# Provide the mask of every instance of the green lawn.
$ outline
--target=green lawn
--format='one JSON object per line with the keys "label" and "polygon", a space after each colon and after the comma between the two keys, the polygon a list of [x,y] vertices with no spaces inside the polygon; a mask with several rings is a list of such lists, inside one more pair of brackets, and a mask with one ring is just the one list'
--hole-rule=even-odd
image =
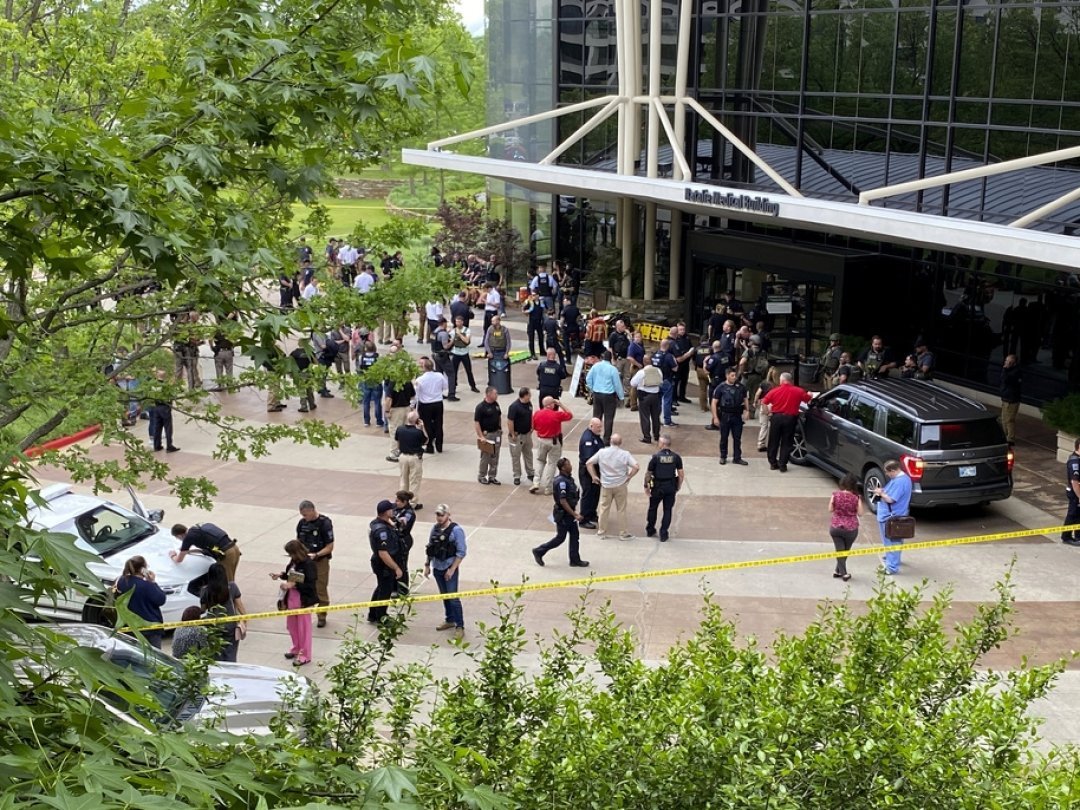
{"label": "green lawn", "polygon": [[[328,235],[340,238],[349,235],[358,222],[362,221],[366,224],[374,227],[384,224],[390,217],[382,200],[354,199],[323,198],[319,201],[328,208],[332,225]],[[303,224],[309,212],[308,206],[296,203],[293,207],[295,217],[290,235],[295,238],[303,235]]]}

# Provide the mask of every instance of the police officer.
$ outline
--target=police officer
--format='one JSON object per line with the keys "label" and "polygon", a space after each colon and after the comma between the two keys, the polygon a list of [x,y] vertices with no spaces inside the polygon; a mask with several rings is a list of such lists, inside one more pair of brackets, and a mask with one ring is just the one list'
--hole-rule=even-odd
{"label": "police officer", "polygon": [[739,363],[740,380],[747,390],[747,400],[749,408],[749,418],[753,419],[754,413],[752,405],[762,381],[767,373],[770,364],[767,352],[763,346],[763,339],[759,334],[750,335],[748,346]]}
{"label": "police officer", "polygon": [[[708,378],[707,389],[707,400],[710,404],[706,408],[711,410],[711,401],[713,393],[718,385],[724,381],[728,365],[724,364],[721,341],[718,339],[713,341],[710,352],[703,360],[703,369]],[[719,430],[719,426],[710,422],[705,429],[710,430]]]}
{"label": "police officer", "polygon": [[747,388],[737,380],[737,369],[728,368],[725,380],[714,389],[711,406],[713,424],[720,429],[720,464],[725,465],[727,461],[729,435],[731,436],[734,448],[734,464],[746,466],[747,462],[742,457],[741,438],[744,420],[749,415],[749,402]]}
{"label": "police officer", "polygon": [[839,333],[832,333],[829,338],[829,344],[820,358],[821,367],[823,374],[823,383],[826,390],[837,385],[836,376],[841,364],[841,357],[844,352],[840,343],[841,337]]}
{"label": "police officer", "polygon": [[[372,601],[385,600],[391,598],[396,592],[399,582],[405,576],[398,562],[401,554],[401,542],[394,516],[395,503],[384,499],[377,504],[377,518],[369,524],[369,541],[372,552],[371,561],[371,568],[376,577],[376,586],[371,597]],[[388,606],[370,606],[366,620],[371,623],[377,623],[387,616]]]}
{"label": "police officer", "polygon": [[188,552],[193,551],[210,557],[224,566],[228,581],[232,582],[236,581],[236,571],[241,553],[237,544],[222,528],[210,523],[202,523],[188,528],[181,524],[177,524],[172,527],[171,534],[182,542],[180,551],[172,550],[169,557],[177,564],[182,563]]}
{"label": "police officer", "polygon": [[398,592],[403,595],[408,593],[410,585],[409,578],[409,555],[414,543],[412,532],[416,519],[416,507],[412,502],[415,493],[404,489],[398,491],[395,496],[395,505],[393,516],[396,522],[400,543],[400,553],[396,560],[404,575],[398,583]]}
{"label": "police officer", "polygon": [[561,458],[557,463],[558,474],[553,482],[553,496],[554,500],[553,517],[557,530],[556,536],[549,541],[533,549],[532,553],[537,565],[545,566],[543,557],[549,551],[559,546],[569,537],[569,565],[573,567],[586,567],[590,565],[589,561],[581,559],[579,551],[579,522],[582,516],[576,510],[579,499],[579,491],[572,475],[572,464],[569,459]]}
{"label": "police officer", "polygon": [[[331,519],[319,513],[311,500],[303,500],[298,507],[301,516],[296,529],[296,537],[306,548],[309,557],[316,565],[316,589],[319,605],[329,606],[328,587],[330,563],[334,546],[334,531]],[[326,612],[318,613],[317,627],[326,627]]]}
{"label": "police officer", "polygon": [[684,481],[683,461],[679,455],[670,449],[671,439],[666,434],[659,437],[659,450],[650,458],[645,479],[645,491],[649,498],[646,526],[646,535],[652,537],[656,535],[656,521],[658,506],[663,503],[663,514],[659,534],[660,543],[668,540],[676,495]]}
{"label": "police officer", "polygon": [[549,396],[555,399],[560,399],[562,391],[561,382],[569,376],[565,365],[559,357],[557,349],[553,345],[549,345],[546,351],[546,359],[538,364],[537,370],[538,386],[538,399],[542,403],[545,397]]}
{"label": "police officer", "polygon": [[583,528],[596,529],[598,516],[597,511],[600,495],[600,485],[593,481],[588,471],[587,464],[592,457],[604,447],[603,437],[603,423],[599,418],[593,417],[590,421],[588,427],[583,433],[579,441],[579,478],[582,494],[579,526]]}
{"label": "police officer", "polygon": [[876,335],[872,337],[870,345],[866,347],[859,357],[857,364],[862,373],[863,379],[870,380],[888,376],[890,370],[898,364],[893,360],[890,350],[884,346],[882,338]]}
{"label": "police officer", "polygon": [[[1080,522],[1080,437],[1074,442],[1074,451],[1069,457],[1066,463],[1066,487],[1068,507],[1064,522],[1066,527],[1072,526]],[[1080,532],[1072,531],[1067,528],[1061,535],[1062,540],[1066,545],[1080,547]]]}

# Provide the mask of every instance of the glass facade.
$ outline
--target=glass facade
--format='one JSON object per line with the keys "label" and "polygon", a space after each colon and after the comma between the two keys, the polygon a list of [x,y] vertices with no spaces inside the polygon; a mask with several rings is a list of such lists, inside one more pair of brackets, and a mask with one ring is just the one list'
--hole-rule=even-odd
{"label": "glass facade", "polygon": [[[863,190],[1080,144],[1080,2],[1001,2],[953,0],[688,0],[694,3],[689,92],[806,196],[851,201]],[[728,220],[685,217],[683,272],[688,319],[695,325],[728,285],[748,300],[779,284],[818,301],[781,320],[792,345],[813,353],[831,330],[863,336],[879,331],[900,351],[920,335],[931,339],[944,373],[993,389],[1004,352],[1017,353],[1025,367],[1025,398],[1038,402],[1080,386],[1080,334],[1076,328],[1080,283],[1075,275],[1002,261]],[[491,74],[498,115],[510,115],[507,100],[523,104],[514,117],[613,93],[618,83],[614,6],[609,0],[552,0],[554,7],[524,0],[489,0]],[[1080,160],[889,198],[884,206],[1004,224],[1080,186]],[[644,243],[644,216],[619,224],[612,204],[560,197],[551,209],[551,252],[587,269],[612,244],[617,227],[635,228],[639,249]],[[777,187],[705,122],[690,114],[683,149],[696,181],[775,192]],[[614,115],[559,158],[561,164],[614,172],[619,133]],[[673,93],[679,5],[672,0],[662,3],[662,93]],[[1066,235],[1080,232],[1080,203],[1073,203],[1034,223],[1033,228]],[[658,221],[657,296],[665,296],[671,219],[662,211]],[[592,110],[533,127],[558,143],[583,124]],[[644,64],[649,52],[649,1],[642,0],[640,40]],[[731,246],[749,239],[787,249],[741,252]],[[537,59],[530,79],[514,65],[525,51]],[[548,57],[538,39],[514,33],[542,23]],[[550,101],[543,107],[536,89],[545,81]],[[671,173],[670,149],[660,171]]]}

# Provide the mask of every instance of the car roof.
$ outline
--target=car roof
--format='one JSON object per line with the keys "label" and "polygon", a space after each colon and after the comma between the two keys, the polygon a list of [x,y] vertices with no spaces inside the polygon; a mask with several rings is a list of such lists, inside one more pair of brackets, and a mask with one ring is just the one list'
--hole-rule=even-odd
{"label": "car roof", "polygon": [[967,421],[984,419],[993,416],[984,404],[957,393],[922,380],[886,377],[843,384],[839,387],[872,397],[894,409],[921,421]]}

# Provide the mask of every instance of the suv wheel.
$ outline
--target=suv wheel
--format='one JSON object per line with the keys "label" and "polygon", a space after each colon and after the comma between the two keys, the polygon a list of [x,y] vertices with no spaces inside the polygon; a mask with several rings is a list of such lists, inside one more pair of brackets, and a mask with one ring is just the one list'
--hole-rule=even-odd
{"label": "suv wheel", "polygon": [[879,498],[872,494],[874,490],[885,485],[886,481],[886,477],[880,468],[872,466],[865,472],[862,485],[864,499],[870,512],[876,515]]}
{"label": "suv wheel", "polygon": [[805,465],[809,464],[808,451],[806,440],[802,426],[798,425],[794,433],[792,446],[789,459],[793,463],[799,465]]}
{"label": "suv wheel", "polygon": [[106,604],[105,596],[93,594],[83,606],[82,615],[82,622],[111,628],[116,626],[116,611],[114,607]]}

